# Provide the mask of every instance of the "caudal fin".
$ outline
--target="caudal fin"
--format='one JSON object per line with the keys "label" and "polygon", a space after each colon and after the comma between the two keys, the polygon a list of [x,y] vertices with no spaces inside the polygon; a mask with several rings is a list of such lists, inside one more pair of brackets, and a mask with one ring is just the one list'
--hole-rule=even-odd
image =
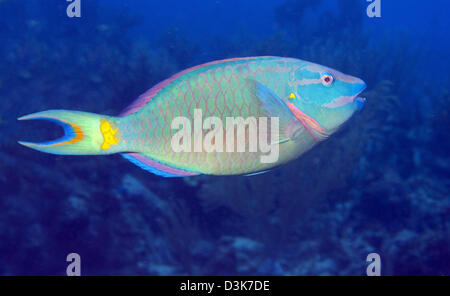
{"label": "caudal fin", "polygon": [[38,143],[19,141],[19,143],[25,146],[39,151],[53,154],[72,155],[95,155],[116,153],[121,152],[120,133],[117,126],[119,122],[120,118],[78,111],[58,110],[49,110],[28,115],[18,118],[18,120],[45,120],[57,123],[64,129],[64,136],[58,139],[46,142]]}

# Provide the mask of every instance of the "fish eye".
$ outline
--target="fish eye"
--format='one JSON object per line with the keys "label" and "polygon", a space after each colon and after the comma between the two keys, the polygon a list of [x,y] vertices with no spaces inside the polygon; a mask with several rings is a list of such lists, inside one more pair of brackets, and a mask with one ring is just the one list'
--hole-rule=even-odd
{"label": "fish eye", "polygon": [[334,81],[334,77],[330,74],[328,73],[326,73],[322,75],[321,80],[322,84],[326,86],[330,86],[333,82]]}

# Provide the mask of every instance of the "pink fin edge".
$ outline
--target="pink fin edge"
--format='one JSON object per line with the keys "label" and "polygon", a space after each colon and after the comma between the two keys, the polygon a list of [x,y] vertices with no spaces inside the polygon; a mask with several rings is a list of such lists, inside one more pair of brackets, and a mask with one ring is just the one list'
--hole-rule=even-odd
{"label": "pink fin edge", "polygon": [[183,170],[171,167],[167,165],[162,164],[150,158],[138,153],[123,153],[122,156],[134,164],[142,168],[143,169],[164,177],[180,177],[200,175],[200,173]]}

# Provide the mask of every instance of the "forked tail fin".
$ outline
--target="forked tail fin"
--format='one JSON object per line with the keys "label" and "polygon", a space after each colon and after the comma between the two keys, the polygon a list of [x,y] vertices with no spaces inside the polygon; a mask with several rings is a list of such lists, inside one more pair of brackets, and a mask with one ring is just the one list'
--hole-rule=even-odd
{"label": "forked tail fin", "polygon": [[40,151],[53,154],[70,155],[96,155],[116,153],[124,151],[124,145],[121,140],[121,135],[118,127],[120,118],[78,111],[58,110],[49,110],[28,115],[18,118],[18,120],[45,120],[57,123],[64,128],[64,136],[58,139],[46,142],[38,143],[26,142],[20,141],[19,143],[27,147]]}

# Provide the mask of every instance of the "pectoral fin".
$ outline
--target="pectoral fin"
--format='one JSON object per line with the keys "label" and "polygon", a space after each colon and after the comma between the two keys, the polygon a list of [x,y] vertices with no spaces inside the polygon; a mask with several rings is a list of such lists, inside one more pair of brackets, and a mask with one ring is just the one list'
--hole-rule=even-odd
{"label": "pectoral fin", "polygon": [[294,115],[282,99],[278,96],[271,90],[262,84],[254,80],[248,79],[253,94],[259,101],[270,117],[278,117],[280,126],[280,139],[272,143],[273,145],[285,143],[291,140],[293,135],[299,128],[303,128],[302,124]]}

